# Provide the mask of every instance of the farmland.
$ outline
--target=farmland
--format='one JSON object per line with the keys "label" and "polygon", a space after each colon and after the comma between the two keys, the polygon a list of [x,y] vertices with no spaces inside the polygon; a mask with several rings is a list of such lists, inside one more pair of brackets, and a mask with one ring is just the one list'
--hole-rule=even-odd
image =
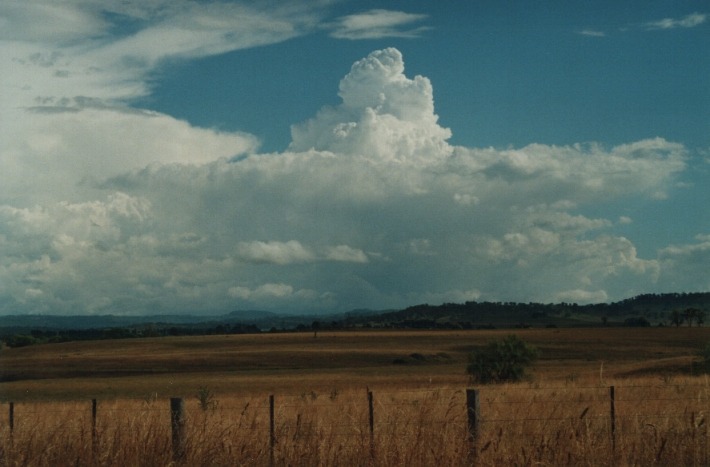
{"label": "farmland", "polygon": [[[502,330],[478,331],[389,331],[321,332],[315,339],[312,333],[284,333],[248,335],[173,337],[52,344],[1,350],[0,359],[0,398],[6,400],[83,399],[91,397],[108,398],[142,398],[149,394],[164,396],[191,394],[200,387],[208,387],[218,393],[248,394],[300,390],[321,390],[339,386],[354,387],[415,387],[449,385],[465,386],[468,380],[464,371],[469,351],[513,332]],[[541,357],[531,373],[537,382],[552,382],[573,379],[596,381],[601,377],[619,379],[647,375],[688,374],[693,359],[710,339],[710,328],[698,327],[636,329],[612,328],[529,329],[514,331],[518,336],[541,350]]]}
{"label": "farmland", "polygon": [[[472,462],[466,431],[465,389],[470,381],[464,371],[469,351],[511,333],[499,330],[460,331],[367,331],[242,335],[157,338],[53,344],[1,350],[0,355],[0,431],[4,445],[1,454],[8,465],[92,465],[96,460],[105,465],[116,465],[120,459],[134,465],[166,465],[171,463],[168,397],[185,397],[188,423],[187,463],[194,465],[268,465],[273,459],[276,465],[465,465]],[[703,464],[708,458],[706,411],[710,398],[710,386],[704,376],[691,374],[698,353],[710,339],[710,330],[702,327],[535,329],[515,330],[515,335],[542,350],[527,382],[479,387],[484,422],[476,450],[479,465],[540,462],[551,464],[587,463],[648,464],[673,462]],[[614,385],[618,395],[616,436],[609,440],[609,386]],[[269,450],[268,395],[276,397],[275,449]],[[92,448],[89,403],[92,398],[99,400],[98,437]],[[7,402],[15,402],[13,448],[8,448]],[[366,390],[374,393],[374,432],[368,432]],[[202,411],[196,395],[205,390],[215,404]]]}

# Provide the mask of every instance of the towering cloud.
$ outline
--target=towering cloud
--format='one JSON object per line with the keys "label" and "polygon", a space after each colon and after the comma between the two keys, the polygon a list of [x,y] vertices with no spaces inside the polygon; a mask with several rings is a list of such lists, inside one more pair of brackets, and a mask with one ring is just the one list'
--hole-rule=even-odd
{"label": "towering cloud", "polygon": [[395,161],[429,161],[450,155],[451,149],[446,141],[451,135],[450,130],[438,126],[438,116],[434,113],[433,90],[429,80],[421,75],[409,80],[404,74],[404,63],[401,53],[393,47],[373,52],[367,57],[354,63],[349,74],[341,80],[339,95],[343,102],[336,108],[327,107],[322,109],[316,117],[302,124],[293,126],[291,150],[298,151],[313,149],[362,156],[369,159]]}
{"label": "towering cloud", "polygon": [[[252,136],[201,129],[165,116],[130,109],[62,108],[59,119],[39,121],[44,137],[32,141],[29,130],[4,148],[3,187],[12,186],[12,176],[23,177],[42,166],[53,173],[76,173],[72,185],[53,186],[48,176],[24,195],[17,186],[0,190],[0,313],[66,313],[221,312],[241,307],[308,311],[407,306],[415,303],[472,300],[600,300],[620,298],[674,281],[690,253],[707,251],[707,237],[699,237],[697,245],[668,247],[659,257],[641,258],[632,241],[615,233],[613,220],[584,215],[585,208],[633,197],[664,198],[676,175],[685,169],[685,147],[657,138],[606,148],[598,144],[551,146],[538,144],[502,150],[450,146],[451,131],[438,125],[431,82],[424,77],[407,78],[401,53],[393,48],[375,51],[355,63],[339,85],[340,105],[322,108],[312,119],[293,126],[290,150],[275,154],[257,154]],[[46,109],[34,110],[49,119]]]}

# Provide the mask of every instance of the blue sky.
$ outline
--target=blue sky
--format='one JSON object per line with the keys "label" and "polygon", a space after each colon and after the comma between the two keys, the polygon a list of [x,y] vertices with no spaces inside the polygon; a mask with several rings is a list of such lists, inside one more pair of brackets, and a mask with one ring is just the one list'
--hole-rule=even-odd
{"label": "blue sky", "polygon": [[[529,143],[572,144],[582,141],[604,141],[611,145],[667,133],[667,139],[682,140],[698,147],[708,147],[707,116],[710,99],[706,77],[710,69],[703,45],[708,39],[707,25],[661,29],[650,29],[657,18],[685,18],[702,8],[701,3],[639,2],[636,8],[596,2],[588,8],[569,2],[546,2],[537,8],[501,2],[491,6],[482,2],[464,2],[462,7],[408,1],[399,3],[405,11],[427,16],[407,26],[428,28],[413,38],[386,37],[364,40],[333,40],[326,29],[285,42],[178,64],[157,79],[157,88],[142,105],[178,115],[203,125],[250,131],[262,138],[264,150],[284,150],[290,141],[289,125],[312,116],[324,103],[337,104],[333,88],[354,60],[378,48],[396,47],[404,54],[408,73],[426,75],[436,87],[435,103],[443,125],[456,129],[451,142],[469,146],[521,146]],[[328,10],[334,15],[361,11],[362,4],[338,3]],[[235,112],[234,104],[247,106],[249,113]],[[271,102],[277,102],[282,112],[273,112]],[[185,96],[189,88],[194,94]]]}
{"label": "blue sky", "polygon": [[4,2],[0,7],[0,41],[2,122],[0,138],[0,313],[217,313],[240,309],[323,312],[472,300],[601,302],[652,292],[710,290],[706,267],[710,258],[710,164],[710,22],[705,2],[436,2],[421,1],[201,2],[155,0],[138,2],[64,1]]}

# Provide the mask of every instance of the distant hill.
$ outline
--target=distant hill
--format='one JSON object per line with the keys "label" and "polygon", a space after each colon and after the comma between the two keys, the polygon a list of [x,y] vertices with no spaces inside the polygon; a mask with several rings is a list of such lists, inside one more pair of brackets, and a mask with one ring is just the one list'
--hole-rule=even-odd
{"label": "distant hill", "polygon": [[194,334],[235,333],[310,329],[317,324],[318,330],[357,328],[422,328],[469,329],[499,327],[555,327],[617,325],[671,325],[671,312],[692,309],[701,310],[701,320],[710,319],[710,293],[665,293],[661,294],[646,294],[612,303],[581,305],[571,303],[543,304],[539,303],[485,302],[446,303],[439,305],[420,304],[400,310],[375,311],[371,310],[353,310],[347,313],[287,315],[258,310],[240,310],[217,316],[175,315],[128,316],[104,315],[76,316],[30,315],[0,316],[0,337],[6,340],[7,336],[26,335],[40,341],[55,339],[84,339]]}
{"label": "distant hill", "polygon": [[638,318],[642,318],[651,325],[670,324],[670,316],[674,309],[681,311],[692,308],[710,312],[710,293],[668,293],[664,294],[645,294],[613,303],[581,305],[574,303],[543,304],[539,303],[485,302],[446,303],[441,305],[422,304],[395,311],[372,316],[354,318],[349,320],[350,325],[365,325],[375,327],[442,328],[462,328],[550,326],[619,325],[634,323],[644,323]]}
{"label": "distant hill", "polygon": [[250,323],[258,321],[276,319],[279,315],[271,312],[258,310],[237,310],[224,315],[213,315],[215,316],[171,314],[135,316],[111,315],[70,315],[64,316],[40,314],[36,315],[12,315],[0,316],[0,328],[16,327],[21,328],[54,329],[86,329],[135,326],[149,324],[174,324],[183,325],[203,323]]}

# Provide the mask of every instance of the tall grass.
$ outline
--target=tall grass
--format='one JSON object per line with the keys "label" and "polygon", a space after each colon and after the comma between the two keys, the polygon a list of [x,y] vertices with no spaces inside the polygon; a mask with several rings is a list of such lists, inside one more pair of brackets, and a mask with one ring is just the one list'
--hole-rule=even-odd
{"label": "tall grass", "polygon": [[612,433],[608,382],[593,384],[571,381],[542,386],[532,383],[480,387],[481,421],[479,435],[474,444],[468,442],[465,388],[374,390],[374,429],[371,433],[366,389],[333,389],[328,392],[275,395],[275,444],[271,450],[268,395],[244,398],[233,395],[214,394],[214,404],[205,407],[195,395],[186,398],[186,434],[185,457],[178,462],[172,456],[169,404],[166,399],[99,401],[96,431],[92,431],[91,402],[23,403],[15,404],[15,426],[11,434],[7,422],[7,403],[0,406],[0,466],[50,466],[129,465],[133,466],[188,465],[217,465],[368,466],[492,465],[709,465],[707,408],[710,401],[710,386],[704,378],[636,379],[615,382],[615,425]]}

